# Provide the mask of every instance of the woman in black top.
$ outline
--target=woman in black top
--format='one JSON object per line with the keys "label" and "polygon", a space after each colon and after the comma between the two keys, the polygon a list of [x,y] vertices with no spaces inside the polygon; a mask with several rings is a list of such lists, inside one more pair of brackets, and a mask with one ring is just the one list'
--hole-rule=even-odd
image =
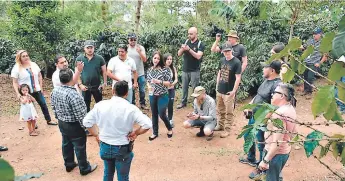
{"label": "woman in black top", "polygon": [[166,110],[168,105],[169,100],[168,95],[168,89],[172,84],[171,71],[166,67],[164,62],[162,56],[159,51],[153,52],[153,57],[152,59],[153,65],[147,72],[147,84],[149,91],[149,97],[152,115],[153,129],[153,134],[149,138],[150,142],[151,141],[158,137],[158,115],[162,119],[168,131],[167,135],[170,139],[173,135],[172,127],[166,114]]}
{"label": "woman in black top", "polygon": [[168,117],[170,121],[171,126],[174,127],[173,118],[173,107],[175,95],[175,85],[177,84],[178,80],[177,70],[175,66],[173,64],[173,59],[171,54],[169,53],[167,53],[163,55],[163,57],[165,64],[166,67],[169,68],[169,69],[171,73],[173,83],[172,84],[169,88],[168,86],[168,95],[169,99],[168,108]]}

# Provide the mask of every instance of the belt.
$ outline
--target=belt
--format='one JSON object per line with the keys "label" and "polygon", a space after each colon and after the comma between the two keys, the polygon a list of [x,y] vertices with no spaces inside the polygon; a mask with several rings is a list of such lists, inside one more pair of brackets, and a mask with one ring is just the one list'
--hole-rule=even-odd
{"label": "belt", "polygon": [[101,141],[101,143],[102,143],[109,146],[117,147],[121,148],[122,147],[129,147],[129,144],[123,145],[111,145]]}

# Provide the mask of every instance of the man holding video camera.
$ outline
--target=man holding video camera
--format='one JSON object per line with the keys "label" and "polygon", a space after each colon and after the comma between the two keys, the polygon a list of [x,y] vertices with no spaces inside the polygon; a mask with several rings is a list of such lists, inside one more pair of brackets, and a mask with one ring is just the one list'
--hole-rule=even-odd
{"label": "man holding video camera", "polygon": [[[270,64],[260,63],[263,67],[263,76],[265,80],[260,86],[257,92],[257,94],[252,100],[249,104],[254,104],[271,103],[272,94],[277,86],[281,81],[280,77],[281,63],[280,61],[276,60],[274,62],[273,60]],[[265,145],[263,144],[258,144],[258,148],[260,153],[260,157],[258,161],[257,163],[257,161],[255,156],[256,150],[255,142],[250,149],[248,153],[247,158],[240,158],[240,162],[251,166],[256,167],[259,162],[261,161],[263,156],[263,152]],[[249,119],[249,123],[248,124],[250,125],[255,123],[254,116],[256,110],[257,112],[258,108],[258,106],[251,111],[252,110],[244,110],[244,113],[247,119]],[[260,129],[257,135],[256,135],[258,143],[259,142],[264,142],[264,132]]]}

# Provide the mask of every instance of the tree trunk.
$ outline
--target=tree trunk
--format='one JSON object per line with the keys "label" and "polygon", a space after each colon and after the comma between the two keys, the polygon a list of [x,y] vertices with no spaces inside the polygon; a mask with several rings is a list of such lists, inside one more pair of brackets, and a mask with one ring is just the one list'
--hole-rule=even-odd
{"label": "tree trunk", "polygon": [[138,0],[136,13],[135,28],[135,33],[138,33],[140,22],[141,12],[140,14],[142,4],[142,0]]}
{"label": "tree trunk", "polygon": [[289,38],[289,42],[292,38],[294,29],[294,23],[290,25],[290,31]]}
{"label": "tree trunk", "polygon": [[102,19],[105,26],[107,29],[107,10],[108,10],[107,6],[107,2],[104,0],[102,2],[101,10],[102,8]]}

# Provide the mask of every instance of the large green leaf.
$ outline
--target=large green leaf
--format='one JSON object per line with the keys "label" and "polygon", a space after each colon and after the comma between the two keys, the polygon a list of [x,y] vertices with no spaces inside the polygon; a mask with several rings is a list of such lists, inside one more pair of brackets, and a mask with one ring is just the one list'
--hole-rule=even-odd
{"label": "large green leaf", "polygon": [[255,140],[254,133],[255,135],[255,130],[253,129],[249,132],[248,132],[247,136],[245,138],[245,142],[243,148],[244,148],[244,152],[247,154],[249,151]]}
{"label": "large green leaf", "polygon": [[237,139],[241,138],[242,137],[246,134],[250,132],[253,128],[253,125],[248,125],[251,127],[243,128],[241,133],[238,135]]}
{"label": "large green leaf", "polygon": [[259,105],[257,104],[247,104],[243,106],[239,109],[242,111],[246,109],[250,109],[251,110],[255,108],[255,107]]}
{"label": "large green leaf", "polygon": [[345,102],[345,84],[342,82],[337,82],[338,86],[337,84],[338,94],[338,98],[344,102]]}
{"label": "large green leaf", "polygon": [[285,83],[289,83],[293,78],[295,74],[295,72],[290,69],[288,69],[282,76],[284,84]]}
{"label": "large green leaf", "polygon": [[345,76],[345,63],[341,62],[334,62],[331,67],[328,73],[328,78],[334,81],[336,81],[340,80],[341,77]]}
{"label": "large green leaf", "polygon": [[306,69],[306,65],[302,62],[303,63],[298,62],[298,74],[303,74]]}
{"label": "large green leaf", "polygon": [[314,49],[313,46],[309,46],[303,53],[300,58],[300,60],[304,61],[309,55],[313,53]]}
{"label": "large green leaf", "polygon": [[345,32],[345,16],[344,14],[339,23],[338,31],[341,32]]}
{"label": "large green leaf", "polygon": [[1,181],[13,181],[15,177],[14,169],[11,166],[8,162],[1,158],[0,159],[0,173]]}
{"label": "large green leaf", "polygon": [[284,129],[284,125],[282,120],[280,119],[273,119],[272,122],[272,124],[276,127],[280,129]]}
{"label": "large green leaf", "polygon": [[333,141],[329,141],[324,147],[322,145],[321,148],[319,159],[320,157],[320,159],[325,156],[326,156],[332,143],[333,143]]}
{"label": "large green leaf", "polygon": [[334,90],[334,86],[332,85],[327,85],[329,86],[324,86],[320,87],[313,100],[312,105],[312,112],[314,116],[314,119],[319,115],[327,111],[330,106],[331,102],[335,99]]}
{"label": "large green leaf", "polygon": [[324,135],[325,134],[318,131],[313,131],[313,132],[307,135],[306,139],[311,141],[305,141],[304,143],[304,147],[307,157],[310,157],[313,153],[313,152],[318,145],[319,145],[319,141],[315,140],[312,139],[322,139],[322,138]]}
{"label": "large green leaf", "polygon": [[269,64],[272,62],[272,61],[280,59],[282,56],[280,53],[276,53],[278,54],[274,54],[264,63]]}
{"label": "large green leaf", "polygon": [[343,147],[341,155],[340,154],[341,160],[341,162],[344,166],[345,164],[345,147]]}
{"label": "large green leaf", "polygon": [[290,63],[291,69],[295,72],[299,71],[298,70],[298,67],[299,63],[298,62],[295,58],[291,56],[289,61]]}
{"label": "large green leaf", "polygon": [[339,155],[340,151],[339,153],[338,147],[338,143],[336,142],[334,142],[330,145],[332,146],[333,154],[334,158],[337,159]]}
{"label": "large green leaf", "polygon": [[300,48],[302,44],[302,40],[301,40],[298,38],[294,38],[290,40],[287,46],[288,47],[290,51],[296,50]]}
{"label": "large green leaf", "polygon": [[331,120],[335,115],[337,108],[336,100],[334,99],[331,103],[327,111],[323,115],[326,120]]}
{"label": "large green leaf", "polygon": [[265,106],[260,106],[257,111],[256,111],[254,115],[255,125],[257,125],[263,122],[263,121],[268,113],[272,111]]}
{"label": "large green leaf", "polygon": [[320,52],[325,53],[327,53],[331,51],[332,49],[332,42],[335,37],[335,32],[328,32],[328,34],[327,32],[323,38],[322,38],[320,46]]}

